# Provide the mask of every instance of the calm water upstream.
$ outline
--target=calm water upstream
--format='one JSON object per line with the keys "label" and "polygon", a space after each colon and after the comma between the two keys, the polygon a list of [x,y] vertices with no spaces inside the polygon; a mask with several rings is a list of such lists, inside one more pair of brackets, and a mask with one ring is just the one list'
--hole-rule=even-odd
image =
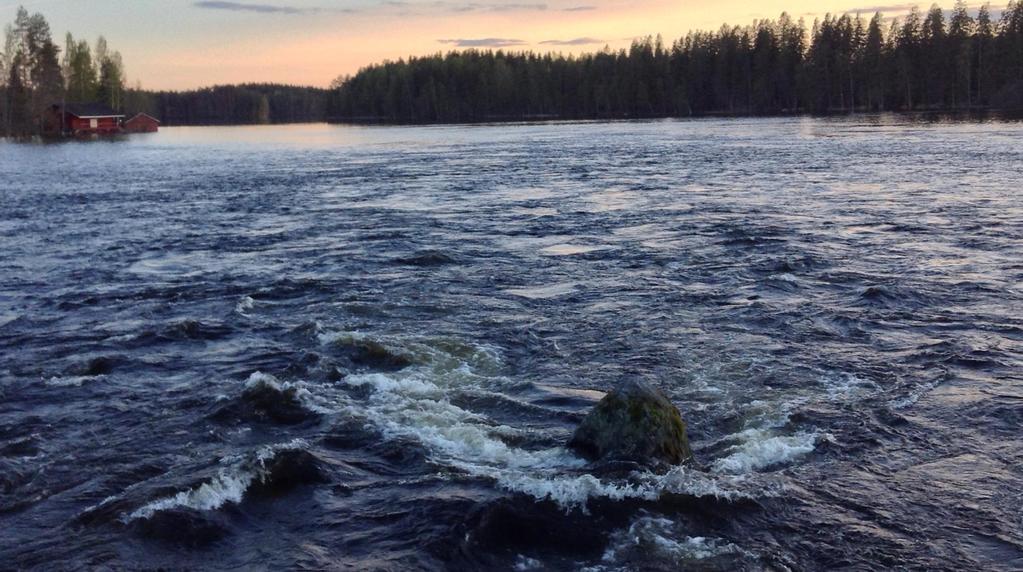
{"label": "calm water upstream", "polygon": [[[0,144],[0,569],[138,568],[432,570],[813,570],[839,568],[1022,569],[1023,554],[1023,123],[920,122],[892,117],[429,127],[341,127],[174,128],[124,141],[46,145]],[[598,479],[562,444],[601,394],[626,377],[643,378],[668,392],[687,420],[699,467]]]}

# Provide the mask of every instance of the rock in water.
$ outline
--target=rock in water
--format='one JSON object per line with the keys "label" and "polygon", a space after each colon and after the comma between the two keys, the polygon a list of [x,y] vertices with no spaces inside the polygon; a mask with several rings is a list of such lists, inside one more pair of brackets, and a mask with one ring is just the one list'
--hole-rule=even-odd
{"label": "rock in water", "polygon": [[677,409],[663,392],[641,381],[629,380],[605,396],[584,419],[567,445],[591,461],[630,462],[646,465],[669,464],[675,465],[691,461],[693,457],[686,433],[686,425]]}
{"label": "rock in water", "polygon": [[239,422],[245,420],[270,421],[282,424],[298,424],[318,417],[319,415],[305,407],[301,398],[304,390],[288,382],[281,382],[272,376],[256,372],[250,376],[241,395],[213,412],[211,418],[226,422]]}

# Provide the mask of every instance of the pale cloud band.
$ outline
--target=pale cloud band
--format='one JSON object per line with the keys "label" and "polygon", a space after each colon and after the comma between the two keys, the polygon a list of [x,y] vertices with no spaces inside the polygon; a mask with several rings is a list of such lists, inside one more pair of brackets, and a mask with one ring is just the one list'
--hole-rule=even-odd
{"label": "pale cloud band", "polygon": [[[229,0],[201,0],[193,2],[194,7],[207,10],[274,15],[290,15],[324,13],[345,13],[349,14],[383,12],[391,11],[406,14],[453,13],[494,13],[543,12],[551,9],[547,3],[497,3],[475,2],[455,2],[443,0],[433,0],[425,2],[417,2],[409,0],[387,0],[378,4],[359,7],[328,8],[318,7],[297,7],[277,4],[241,2]],[[555,9],[562,12],[586,12],[598,10],[595,5],[579,5]]]}
{"label": "pale cloud band", "polygon": [[[436,40],[440,43],[463,48],[500,48],[522,46],[530,45],[531,43],[520,39],[504,38],[459,38],[457,39],[444,39]],[[546,40],[538,42],[537,45],[558,46],[581,46],[603,44],[607,42],[601,39],[589,37],[581,37],[566,40],[556,39]]]}
{"label": "pale cloud band", "polygon": [[561,46],[579,46],[601,44],[605,43],[605,40],[588,37],[582,37],[566,40],[547,40],[539,42],[540,45]]}
{"label": "pale cloud band", "polygon": [[444,39],[438,40],[439,43],[453,45],[457,47],[467,48],[480,47],[496,48],[522,46],[527,44],[525,41],[517,39],[497,38],[482,38],[478,39]]}
{"label": "pale cloud band", "polygon": [[237,12],[249,12],[267,14],[299,14],[308,12],[312,10],[277,5],[241,3],[239,2],[216,0],[195,1],[193,5],[198,8],[213,10],[217,10]]}

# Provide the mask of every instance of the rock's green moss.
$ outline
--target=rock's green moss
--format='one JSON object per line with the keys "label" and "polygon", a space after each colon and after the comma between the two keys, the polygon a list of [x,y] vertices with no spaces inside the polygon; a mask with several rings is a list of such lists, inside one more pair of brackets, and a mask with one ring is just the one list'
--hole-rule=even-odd
{"label": "rock's green moss", "polygon": [[662,392],[642,382],[629,381],[605,396],[582,422],[570,441],[568,445],[590,460],[622,460],[650,464],[662,463],[679,464],[692,460],[692,454],[686,434],[686,426],[678,410]]}

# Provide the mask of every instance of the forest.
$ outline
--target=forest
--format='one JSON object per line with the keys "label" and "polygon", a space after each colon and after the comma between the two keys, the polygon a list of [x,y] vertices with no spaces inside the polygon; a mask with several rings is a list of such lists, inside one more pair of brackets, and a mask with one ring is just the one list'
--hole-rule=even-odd
{"label": "forest", "polygon": [[809,26],[784,14],[776,20],[761,20],[747,26],[722,26],[718,31],[694,31],[668,45],[660,37],[635,40],[629,48],[574,56],[549,53],[468,50],[390,61],[366,67],[354,75],[338,77],[329,89],[271,84],[230,85],[185,91],[145,91],[139,84],[129,88],[122,56],[101,37],[92,44],[68,33],[59,47],[44,16],[19,8],[14,22],[5,27],[0,62],[0,135],[26,136],[39,133],[43,111],[60,102],[101,102],[126,115],[144,111],[168,125],[247,124],[319,121],[419,123],[558,118],[627,118],[891,111],[1023,110],[1023,0],[1014,0],[997,15],[986,5],[972,12],[962,0],[948,14],[936,4],[923,14],[916,7],[900,18],[886,18],[881,12],[866,20],[858,15],[828,15]]}
{"label": "forest", "polygon": [[49,24],[42,14],[30,14],[23,8],[19,8],[14,22],[5,27],[0,55],[0,136],[28,136],[40,133],[42,114],[53,104],[65,102],[98,102],[127,115],[145,111],[167,125],[246,124],[321,121],[325,120],[327,93],[326,89],[270,84],[253,84],[215,87],[182,92],[142,90],[141,86],[129,87],[122,55],[110,48],[102,35],[92,44],[68,33],[61,48],[53,38]]}
{"label": "forest", "polygon": [[551,118],[587,118],[674,117],[720,114],[742,115],[871,111],[938,111],[1023,108],[1023,0],[1014,1],[996,18],[987,4],[972,14],[966,3],[960,0],[948,14],[935,4],[925,14],[914,8],[902,18],[887,18],[879,12],[867,21],[858,15],[828,15],[808,26],[784,13],[778,20],[762,20],[745,27],[725,25],[715,32],[694,31],[668,45],[659,37],[634,41],[629,49],[572,56],[518,52],[471,50],[385,62],[336,79],[329,96],[328,115],[337,121],[450,122]]}
{"label": "forest", "polygon": [[164,125],[233,125],[254,124],[320,122],[326,119],[327,90],[321,88],[292,86],[276,84],[244,84],[219,86],[187,91],[162,91],[158,92],[129,90],[133,100],[132,112],[141,111],[160,119]]}
{"label": "forest", "polygon": [[4,42],[0,56],[0,135],[27,135],[38,131],[40,115],[52,104],[66,100],[103,101],[115,107],[122,107],[125,103],[123,62],[119,52],[109,50],[106,41],[101,37],[97,40],[94,50],[86,40],[76,40],[70,33],[66,35],[64,51],[53,41],[49,25],[41,14],[30,15],[24,8],[19,8],[14,23],[7,25],[4,31]]}

